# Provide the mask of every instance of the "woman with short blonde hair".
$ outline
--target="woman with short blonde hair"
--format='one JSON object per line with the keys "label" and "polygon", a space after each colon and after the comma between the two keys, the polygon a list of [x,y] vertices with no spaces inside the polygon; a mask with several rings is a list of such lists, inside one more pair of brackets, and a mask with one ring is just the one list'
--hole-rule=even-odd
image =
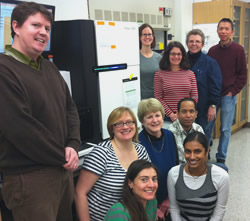
{"label": "woman with short blonde hair", "polygon": [[156,196],[158,202],[157,217],[163,219],[169,215],[169,205],[167,188],[167,178],[168,172],[171,168],[179,163],[178,153],[174,137],[172,133],[168,130],[162,128],[163,123],[165,114],[164,109],[160,102],[154,98],[149,98],[141,101],[138,106],[138,112],[137,114],[143,128],[139,135],[139,140],[141,144],[145,147],[150,157],[153,164],[157,167],[159,171],[158,178],[158,190]]}

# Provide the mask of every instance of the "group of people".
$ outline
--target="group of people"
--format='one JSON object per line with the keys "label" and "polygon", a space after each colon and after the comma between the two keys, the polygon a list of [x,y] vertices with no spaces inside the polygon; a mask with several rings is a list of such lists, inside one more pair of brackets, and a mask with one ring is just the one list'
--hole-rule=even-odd
{"label": "group of people", "polygon": [[[156,44],[153,28],[147,24],[142,25],[139,30],[140,44],[142,101],[138,105],[138,118],[143,128],[139,133],[136,115],[128,107],[118,107],[111,112],[106,123],[110,138],[95,146],[91,152],[85,157],[77,184],[74,191],[72,171],[78,168],[78,156],[77,151],[80,145],[80,125],[76,107],[71,97],[67,86],[55,65],[41,56],[48,43],[52,19],[50,12],[41,5],[33,2],[24,2],[17,5],[11,16],[11,32],[14,42],[0,57],[0,102],[2,106],[0,122],[0,165],[3,181],[2,192],[5,203],[12,212],[15,221],[31,220],[44,221],[72,221],[72,204],[74,200],[79,221],[122,220],[150,221],[161,220],[198,220],[222,220],[226,207],[229,189],[229,178],[226,171],[215,165],[208,164],[209,142],[217,111],[221,108],[222,125],[220,147],[217,154],[217,161],[225,162],[227,146],[230,138],[233,111],[236,99],[235,95],[242,89],[246,80],[246,70],[244,50],[238,44],[231,42],[230,38],[233,33],[233,25],[229,19],[223,19],[218,23],[219,44],[211,48],[209,52],[210,57],[201,52],[204,42],[204,34],[199,30],[191,30],[187,36],[188,54],[180,42],[170,42],[162,56],[151,50]],[[164,121],[169,123],[168,129],[164,128]]]}
{"label": "group of people", "polygon": [[[231,133],[231,129],[235,112],[236,96],[246,84],[247,77],[246,58],[243,47],[230,40],[234,32],[232,20],[224,18],[219,21],[217,28],[217,32],[220,39],[219,44],[211,47],[207,54],[201,52],[205,42],[204,33],[199,29],[194,29],[188,32],[186,38],[186,42],[188,50],[187,54],[181,43],[176,41],[170,42],[165,49],[159,63],[155,58],[155,52],[151,52],[155,44],[155,35],[152,27],[144,24],[139,28],[141,52],[140,56],[141,74],[141,98],[150,98],[146,96],[153,93],[155,98],[159,100],[163,106],[165,111],[164,126],[166,128],[173,122],[177,121],[177,104],[183,98],[193,98],[197,103],[197,109],[198,113],[195,122],[201,126],[210,144],[212,133],[215,123],[217,113],[220,108],[221,112],[221,127],[220,132],[221,134],[216,158],[218,163],[225,164],[226,156]],[[144,68],[147,64],[145,63],[154,63],[146,73]],[[155,79],[150,83],[144,79]],[[150,91],[150,93],[145,93],[145,91]],[[148,74],[147,78],[143,77]]]}
{"label": "group of people", "polygon": [[[218,169],[215,165],[211,166],[199,166],[200,170],[196,170],[196,175],[192,171],[192,165],[195,165],[201,151],[196,150],[197,154],[192,159],[188,156],[190,152],[186,147],[187,141],[193,133],[193,138],[205,148],[205,158],[210,158],[209,150],[209,146],[204,144],[210,144],[212,132],[215,122],[218,110],[221,109],[221,134],[218,149],[216,156],[217,162],[223,168],[227,170],[225,163],[227,151],[231,134],[231,129],[235,112],[236,96],[246,84],[247,77],[246,58],[243,47],[231,41],[231,38],[234,32],[232,20],[224,18],[219,21],[217,28],[217,32],[220,40],[219,44],[214,46],[209,50],[208,55],[202,52],[205,41],[204,33],[198,29],[194,29],[189,32],[186,37],[186,42],[188,49],[187,53],[181,43],[175,41],[169,43],[164,51],[158,67],[154,65],[155,69],[150,73],[154,80],[148,89],[153,89],[155,98],[159,100],[164,108],[166,114],[164,116],[165,124],[164,126],[174,134],[179,156],[179,162],[184,166],[175,167],[168,174],[168,184],[170,204],[171,216],[174,220],[193,220],[197,213],[195,206],[192,212],[185,208],[185,202],[182,194],[189,199],[197,196],[194,191],[190,191],[188,196],[188,189],[201,191],[203,184],[205,185],[208,181],[209,177],[218,191],[218,198],[213,198],[214,205],[210,204],[213,209],[205,212],[204,208],[199,209],[208,215],[210,213],[210,220],[221,220],[223,216],[228,194],[228,181],[225,172]],[[141,53],[141,58],[146,47],[149,52],[155,44],[155,36],[152,27],[147,25],[147,30],[142,25],[140,29]],[[143,73],[142,73],[145,60],[141,59],[141,88],[144,84]],[[197,180],[203,180],[198,184],[192,184],[190,177],[198,176]],[[178,188],[178,185],[184,190],[182,193]],[[192,142],[193,146],[200,146],[196,143]],[[204,215],[204,221],[208,217]],[[203,174],[207,174],[204,179]],[[188,187],[185,191],[184,186]],[[204,138],[201,134],[205,134]],[[197,138],[194,138],[196,133]]]}
{"label": "group of people", "polygon": [[[112,111],[108,118],[107,127],[111,138],[95,146],[91,152],[85,156],[80,176],[76,186],[75,197],[75,202],[79,220],[125,220],[146,220],[150,221],[161,220],[194,220],[194,217],[201,217],[201,220],[222,220],[225,212],[229,189],[229,177],[226,171],[215,165],[208,164],[208,156],[209,150],[208,141],[200,125],[193,123],[197,115],[197,104],[192,98],[185,98],[178,102],[177,119],[173,124],[172,131],[163,128],[165,112],[161,102],[154,98],[144,99],[139,103],[137,115],[143,129],[138,135],[137,122],[133,112],[128,107],[119,107]],[[182,142],[176,142],[176,138],[183,139]],[[190,208],[186,207],[188,203],[193,204]],[[178,123],[177,128],[174,124]]]}

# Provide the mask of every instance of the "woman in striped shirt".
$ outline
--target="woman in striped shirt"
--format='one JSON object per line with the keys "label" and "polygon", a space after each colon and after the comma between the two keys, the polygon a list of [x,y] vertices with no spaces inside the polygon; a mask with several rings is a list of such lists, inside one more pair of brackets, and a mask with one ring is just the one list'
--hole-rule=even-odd
{"label": "woman in striped shirt", "polygon": [[155,166],[149,162],[145,160],[136,160],[131,164],[129,168],[124,182],[121,201],[113,205],[111,209],[108,212],[105,218],[105,221],[117,221],[115,220],[124,221],[156,221],[157,201],[155,196],[158,186],[158,174],[157,170]]}
{"label": "woman in striped shirt", "polygon": [[154,82],[154,97],[160,101],[164,108],[166,115],[166,120],[172,122],[176,121],[177,117],[177,105],[180,100],[186,97],[193,98],[197,103],[198,99],[198,95],[197,84],[195,76],[193,72],[189,70],[189,64],[187,58],[186,52],[183,46],[180,42],[175,41],[169,43],[166,49],[160,62],[160,70],[155,73]]}
{"label": "woman in striped shirt", "polygon": [[138,129],[135,115],[129,108],[123,107],[119,107],[112,111],[108,119],[107,126],[110,137],[110,139],[94,147],[93,149],[84,159],[83,167],[78,180],[76,187],[75,201],[78,217],[80,221],[99,221],[103,220],[109,208],[115,203],[120,200],[122,193],[122,188],[127,170],[130,164],[137,159],[144,159],[149,160],[149,157],[144,147],[137,143],[138,139]]}

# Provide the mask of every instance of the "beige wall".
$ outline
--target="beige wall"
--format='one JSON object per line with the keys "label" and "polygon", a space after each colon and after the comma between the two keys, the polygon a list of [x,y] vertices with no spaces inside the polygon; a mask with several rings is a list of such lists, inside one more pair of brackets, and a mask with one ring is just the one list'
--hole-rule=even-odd
{"label": "beige wall", "polygon": [[43,4],[53,5],[56,6],[55,16],[55,20],[63,20],[82,19],[88,19],[88,5],[87,0],[24,0],[27,1],[31,1]]}

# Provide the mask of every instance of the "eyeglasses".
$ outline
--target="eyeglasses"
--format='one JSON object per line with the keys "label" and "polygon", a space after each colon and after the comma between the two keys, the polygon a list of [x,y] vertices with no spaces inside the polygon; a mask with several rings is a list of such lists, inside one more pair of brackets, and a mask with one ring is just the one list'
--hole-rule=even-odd
{"label": "eyeglasses", "polygon": [[174,56],[172,57],[178,56],[179,57],[183,55],[180,53],[170,53],[170,56]]}
{"label": "eyeglasses", "polygon": [[120,128],[124,126],[125,125],[129,127],[133,126],[135,123],[135,121],[129,121],[125,122],[118,122],[114,124],[113,125],[118,128]]}
{"label": "eyeglasses", "polygon": [[154,36],[150,33],[148,34],[142,34],[142,36],[146,38],[146,37],[150,37]]}
{"label": "eyeglasses", "polygon": [[197,41],[191,40],[187,42],[190,44],[201,44],[203,42],[196,40]]}

